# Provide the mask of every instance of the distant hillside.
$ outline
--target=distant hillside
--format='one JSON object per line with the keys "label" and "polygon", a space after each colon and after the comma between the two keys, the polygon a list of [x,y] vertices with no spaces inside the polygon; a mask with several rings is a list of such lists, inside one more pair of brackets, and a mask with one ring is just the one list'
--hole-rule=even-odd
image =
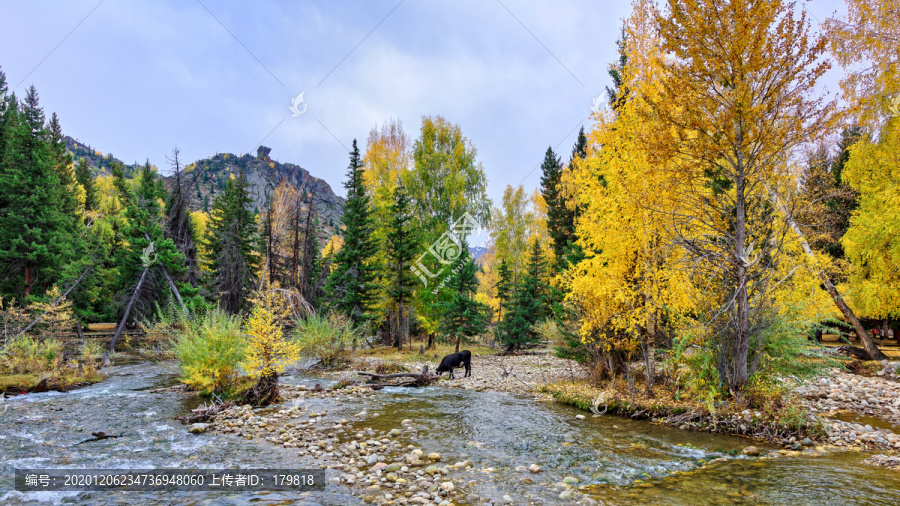
{"label": "distant hillside", "polygon": [[93,171],[95,177],[100,174],[111,174],[111,164],[115,161],[122,163],[126,177],[131,177],[137,168],[143,164],[126,164],[109,154],[104,154],[100,151],[68,136],[65,136],[67,150],[72,153],[76,163],[83,158],[87,160]]}
{"label": "distant hillside", "polygon": [[470,245],[469,250],[474,262],[478,264],[487,252],[487,248],[482,246],[472,247]]}
{"label": "distant hillside", "polygon": [[[344,199],[335,194],[328,183],[311,175],[306,169],[294,164],[277,162],[269,158],[270,148],[260,146],[256,156],[248,154],[238,156],[232,153],[218,153],[212,157],[185,164],[181,183],[189,185],[190,209],[209,211],[217,195],[223,193],[229,178],[243,170],[248,180],[255,212],[264,212],[270,195],[283,180],[303,191],[313,193],[314,212],[318,215],[320,224],[319,237],[324,240],[331,236],[340,223],[343,213]],[[66,137],[67,147],[77,161],[83,157],[91,165],[94,174],[109,174],[111,164],[118,160],[70,137]],[[141,164],[124,164],[126,177],[130,177]],[[163,178],[169,188],[175,185],[175,175],[170,175]]]}

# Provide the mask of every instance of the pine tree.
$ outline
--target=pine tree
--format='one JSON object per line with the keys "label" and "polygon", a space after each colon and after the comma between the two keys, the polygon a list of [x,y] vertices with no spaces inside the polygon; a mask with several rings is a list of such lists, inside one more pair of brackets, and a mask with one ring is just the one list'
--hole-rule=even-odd
{"label": "pine tree", "polygon": [[[608,71],[613,83],[613,88],[606,87],[609,105],[617,112],[622,106],[628,98],[630,92],[625,81],[626,69],[628,64],[627,35],[623,25],[620,38],[617,42],[619,57],[618,61],[611,65]],[[583,153],[579,155],[583,158]]]}
{"label": "pine tree", "polygon": [[[122,317],[147,318],[155,311],[157,302],[165,299],[170,291],[160,267],[164,267],[170,274],[179,275],[183,272],[184,258],[177,250],[172,240],[164,237],[164,210],[161,203],[168,197],[160,177],[148,162],[138,170],[136,187],[132,189],[125,177],[123,165],[119,162],[112,162],[110,167],[127,222],[121,231],[126,243],[115,252],[115,262],[119,277],[118,308],[128,314],[120,313]],[[128,313],[128,305],[133,303],[132,312]]]}
{"label": "pine tree", "polygon": [[389,283],[387,293],[391,310],[389,316],[388,328],[397,331],[397,348],[402,350],[404,341],[408,342],[409,334],[410,305],[416,280],[410,268],[416,253],[416,246],[413,233],[409,198],[404,185],[400,181],[394,192],[394,201],[390,208],[391,220],[386,239],[388,265],[387,272]]}
{"label": "pine tree", "polygon": [[468,339],[484,333],[487,329],[488,317],[488,310],[487,306],[475,300],[474,295],[477,289],[478,283],[475,275],[477,268],[470,255],[468,246],[463,239],[460,253],[451,265],[450,275],[445,287],[448,293],[448,300],[438,304],[441,314],[439,329],[441,333],[455,340],[456,352],[459,352],[460,345],[463,338]]}
{"label": "pine tree", "polygon": [[95,211],[99,205],[99,201],[95,184],[94,179],[91,174],[90,167],[86,158],[80,158],[76,166],[75,173],[76,179],[79,185],[81,185],[85,193],[85,199],[84,208],[85,212]]}
{"label": "pine tree", "polygon": [[520,348],[525,344],[536,342],[538,337],[535,327],[537,323],[541,321],[547,317],[546,302],[547,292],[544,277],[545,264],[539,243],[536,239],[532,245],[528,265],[528,271],[515,286],[507,316],[500,325],[501,342],[505,345],[509,351]]}
{"label": "pine tree", "polygon": [[211,272],[211,289],[217,294],[220,307],[233,314],[242,311],[245,305],[247,292],[252,286],[254,273],[257,268],[257,256],[254,250],[257,240],[256,224],[250,208],[252,201],[248,191],[248,182],[242,170],[238,177],[227,181],[224,193],[215,198],[209,220],[207,244],[210,255],[208,265]]}
{"label": "pine tree", "polygon": [[563,166],[559,158],[549,146],[542,164],[541,191],[547,207],[547,228],[553,242],[554,253],[560,265],[564,265],[563,259],[568,243],[571,239],[573,220],[573,211],[566,207],[566,200],[560,191],[560,185]]}
{"label": "pine tree", "polygon": [[63,207],[63,196],[58,173],[53,165],[44,122],[44,114],[39,105],[38,95],[33,85],[28,90],[24,103],[18,105],[13,97],[8,98],[3,120],[3,156],[0,163],[0,261],[5,274],[0,283],[0,293],[11,294],[19,298],[27,297],[36,289],[41,293],[56,280],[71,251],[72,223],[67,219]]}
{"label": "pine tree", "polygon": [[498,318],[498,322],[502,320],[504,308],[507,307],[512,291],[512,274],[507,263],[506,259],[503,259],[498,268],[498,279],[495,285],[498,301],[499,299]]}
{"label": "pine tree", "polygon": [[65,215],[71,219],[73,232],[76,221],[80,223],[81,213],[80,205],[76,196],[76,180],[72,165],[73,159],[71,154],[67,152],[66,144],[58,118],[54,111],[47,127],[47,141],[52,163],[58,175],[60,182],[60,194],[62,210]]}
{"label": "pine tree", "polygon": [[349,317],[356,326],[368,325],[374,318],[373,309],[376,296],[377,267],[373,261],[379,247],[373,236],[374,226],[374,219],[368,195],[363,184],[363,167],[356,141],[354,139],[348,168],[347,179],[344,185],[348,192],[342,220],[344,227],[343,234],[344,244],[335,256],[333,269],[326,286],[329,307]]}
{"label": "pine tree", "polygon": [[576,158],[585,159],[587,155],[587,139],[584,131],[584,127],[582,126],[579,131],[576,143],[573,147],[572,153],[570,157],[569,165],[570,167]]}
{"label": "pine tree", "polygon": [[200,280],[200,272],[197,249],[195,243],[188,205],[188,189],[182,185],[182,171],[178,157],[180,152],[175,147],[171,161],[175,171],[176,181],[175,186],[169,196],[169,200],[166,209],[167,216],[165,226],[165,237],[171,239],[179,252],[185,257],[186,263],[183,276],[180,281],[187,284],[191,288],[196,288]]}

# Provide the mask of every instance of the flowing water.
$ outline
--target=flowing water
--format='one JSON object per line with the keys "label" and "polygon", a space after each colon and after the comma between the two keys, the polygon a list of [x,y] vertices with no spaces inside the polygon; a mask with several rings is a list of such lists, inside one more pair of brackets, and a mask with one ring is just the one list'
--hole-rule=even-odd
{"label": "flowing water", "polygon": [[[476,469],[458,483],[463,492],[497,500],[508,494],[519,504],[571,504],[573,499],[561,499],[558,483],[566,479],[601,504],[900,504],[900,474],[860,463],[867,454],[850,452],[795,456],[766,461],[729,455],[749,444],[746,439],[689,432],[609,415],[578,420],[574,416],[584,412],[565,406],[502,393],[476,392],[435,386],[409,389],[387,388],[362,400],[311,399],[303,402],[308,410],[328,410],[327,419],[349,418],[363,410],[369,414],[356,428],[370,427],[381,432],[400,427],[402,419],[414,419],[419,435],[409,444],[443,454],[443,463],[472,459]],[[50,501],[58,503],[129,504],[358,504],[357,500],[336,489],[295,495],[286,492],[221,495],[205,492],[62,493],[20,494],[12,490],[15,467],[128,468],[304,468],[312,463],[297,456],[296,450],[283,449],[264,442],[214,434],[193,435],[172,418],[186,414],[198,401],[176,393],[150,391],[174,383],[174,371],[162,365],[144,363],[119,366],[105,382],[68,393],[31,394],[6,400],[9,409],[0,418],[0,503]],[[75,446],[98,429],[110,434],[127,433],[124,437]],[[309,385],[326,380],[295,375],[284,381]],[[541,465],[542,473],[516,472],[516,466]],[[728,462],[704,468],[706,461],[722,457]]]}

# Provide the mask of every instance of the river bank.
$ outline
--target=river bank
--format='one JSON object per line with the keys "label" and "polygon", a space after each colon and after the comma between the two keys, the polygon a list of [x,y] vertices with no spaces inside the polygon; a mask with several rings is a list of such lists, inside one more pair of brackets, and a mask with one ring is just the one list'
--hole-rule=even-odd
{"label": "river bank", "polygon": [[[50,503],[155,505],[179,503],[208,504],[362,504],[367,497],[377,503],[403,503],[512,504],[672,504],[813,503],[874,504],[900,501],[900,474],[861,463],[871,455],[853,452],[790,452],[783,456],[774,448],[759,444],[760,458],[741,454],[747,440],[723,435],[680,430],[623,417],[579,417],[581,410],[530,395],[448,388],[455,380],[421,388],[347,389],[329,390],[336,380],[296,372],[282,378],[287,401],[267,409],[238,408],[196,434],[176,421],[203,400],[175,388],[177,369],[173,363],[136,363],[111,367],[105,382],[65,393],[30,394],[6,399],[0,426],[0,504],[45,504]],[[91,468],[99,465],[105,468],[326,468],[327,490],[306,493],[238,492],[33,493],[21,494],[11,489],[14,468]],[[125,435],[118,438],[77,445],[95,430]],[[828,474],[829,487],[821,487],[822,476]]]}
{"label": "river bank", "polygon": [[[781,447],[789,451],[824,449],[900,452],[900,435],[894,432],[900,425],[900,383],[896,379],[900,370],[900,362],[882,362],[875,376],[867,377],[834,369],[814,381],[795,385],[791,396],[803,410],[791,411],[791,419],[777,418],[757,410],[729,411],[727,404],[712,413],[687,400],[679,400],[660,392],[653,399],[642,395],[627,396],[612,388],[600,389],[589,384],[587,367],[575,361],[553,356],[545,351],[535,354],[506,356],[473,354],[471,377],[464,377],[461,368],[452,381],[445,374],[439,385],[466,390],[505,392],[542,399],[551,399],[588,411],[587,416],[595,416],[592,407],[603,413],[650,421],[680,429],[739,436]],[[433,355],[421,356],[408,355],[399,362],[415,372],[427,365],[433,370],[439,360]],[[359,370],[371,370],[390,361],[376,357],[358,357],[353,364]],[[360,379],[353,371],[328,371],[325,376],[351,381]],[[879,465],[900,470],[894,458],[879,459]]]}

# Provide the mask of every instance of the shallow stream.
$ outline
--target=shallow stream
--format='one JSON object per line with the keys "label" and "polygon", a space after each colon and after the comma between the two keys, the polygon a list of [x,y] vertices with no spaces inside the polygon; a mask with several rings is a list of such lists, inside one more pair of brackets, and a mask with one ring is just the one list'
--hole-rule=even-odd
{"label": "shallow stream", "polygon": [[[419,431],[412,445],[443,454],[442,463],[472,459],[476,468],[459,483],[463,492],[497,500],[508,494],[519,504],[571,504],[572,500],[557,497],[563,489],[554,485],[566,479],[600,504],[900,504],[900,474],[863,464],[866,453],[845,452],[762,460],[728,455],[752,443],[746,439],[684,431],[610,415],[577,420],[578,409],[503,393],[479,392],[437,386],[415,389],[385,389],[361,401],[343,403],[334,399],[302,401],[306,409],[328,411],[327,419],[350,418],[365,410],[365,420],[355,425],[384,431],[399,427],[402,419],[413,419]],[[6,399],[7,413],[0,415],[0,504],[43,502],[83,504],[330,504],[359,504],[341,488],[295,495],[288,493],[133,492],[116,494],[57,492],[21,494],[12,490],[15,467],[128,468],[304,468],[312,462],[292,449],[275,447],[266,442],[216,434],[191,435],[174,418],[185,414],[199,402],[180,393],[151,391],[174,383],[174,369],[165,365],[138,363],[116,366],[107,381],[68,393],[32,394]],[[98,429],[110,434],[126,433],[120,438],[76,445]],[[328,385],[328,380],[297,376],[285,378],[285,382]],[[517,472],[516,466],[541,465],[542,473]],[[704,462],[723,456],[729,462],[705,468]]]}

